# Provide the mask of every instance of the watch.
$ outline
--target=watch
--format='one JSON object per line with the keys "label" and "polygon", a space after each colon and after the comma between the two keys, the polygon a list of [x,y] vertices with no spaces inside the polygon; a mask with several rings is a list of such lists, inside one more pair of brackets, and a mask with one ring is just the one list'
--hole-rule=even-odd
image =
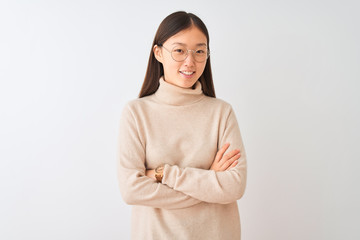
{"label": "watch", "polygon": [[163,174],[164,166],[162,165],[155,168],[155,177],[157,181],[158,182],[162,182]]}

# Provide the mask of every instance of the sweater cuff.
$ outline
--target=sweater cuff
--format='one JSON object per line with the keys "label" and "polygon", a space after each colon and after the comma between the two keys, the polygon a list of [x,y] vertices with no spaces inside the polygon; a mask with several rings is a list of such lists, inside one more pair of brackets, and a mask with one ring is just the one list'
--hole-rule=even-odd
{"label": "sweater cuff", "polygon": [[173,187],[171,183],[172,182],[171,179],[172,166],[168,164],[165,164],[164,167],[163,173],[162,184],[168,185],[169,187]]}

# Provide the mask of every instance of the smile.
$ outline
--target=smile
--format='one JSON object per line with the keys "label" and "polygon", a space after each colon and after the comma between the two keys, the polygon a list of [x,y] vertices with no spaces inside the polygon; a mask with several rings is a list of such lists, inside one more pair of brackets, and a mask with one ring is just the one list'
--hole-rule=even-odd
{"label": "smile", "polygon": [[185,75],[190,76],[194,74],[196,72],[183,71],[181,71],[179,72]]}

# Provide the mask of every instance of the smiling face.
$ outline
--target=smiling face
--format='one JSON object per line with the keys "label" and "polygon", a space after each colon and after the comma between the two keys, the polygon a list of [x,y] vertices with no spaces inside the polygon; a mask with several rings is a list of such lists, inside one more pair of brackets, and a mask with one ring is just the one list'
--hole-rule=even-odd
{"label": "smiling face", "polygon": [[206,64],[206,60],[202,62],[195,61],[194,57],[196,53],[189,50],[187,58],[183,61],[178,62],[172,58],[171,53],[173,50],[179,52],[181,48],[184,48],[192,50],[207,49],[207,38],[197,27],[193,26],[189,28],[184,30],[183,30],[171,37],[166,41],[164,42],[163,47],[155,45],[153,49],[155,57],[158,61],[162,63],[164,71],[164,80],[169,83],[184,88],[191,88],[196,82],[202,74],[204,70]]}

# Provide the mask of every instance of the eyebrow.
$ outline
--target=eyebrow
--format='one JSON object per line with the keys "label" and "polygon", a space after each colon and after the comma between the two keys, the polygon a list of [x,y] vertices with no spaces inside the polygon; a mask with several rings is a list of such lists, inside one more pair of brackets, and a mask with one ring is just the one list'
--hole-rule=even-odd
{"label": "eyebrow", "polygon": [[[187,46],[186,44],[178,42],[176,42],[171,45],[178,45],[176,44],[180,45]],[[207,46],[207,44],[205,43],[200,43],[196,44],[196,46]]]}

